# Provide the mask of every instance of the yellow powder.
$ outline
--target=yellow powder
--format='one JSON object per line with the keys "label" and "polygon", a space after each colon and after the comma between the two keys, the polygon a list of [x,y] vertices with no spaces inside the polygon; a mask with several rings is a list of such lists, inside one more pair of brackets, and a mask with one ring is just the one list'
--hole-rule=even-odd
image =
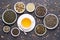
{"label": "yellow powder", "polygon": [[29,28],[31,24],[31,20],[29,18],[26,18],[22,19],[21,23],[24,28]]}

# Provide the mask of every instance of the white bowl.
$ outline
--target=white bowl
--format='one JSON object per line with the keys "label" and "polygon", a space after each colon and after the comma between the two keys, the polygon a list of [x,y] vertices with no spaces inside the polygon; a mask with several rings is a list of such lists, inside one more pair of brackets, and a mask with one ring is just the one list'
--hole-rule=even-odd
{"label": "white bowl", "polygon": [[35,28],[35,33],[39,36],[44,36],[42,35],[46,34],[47,30],[45,27],[45,32],[43,34],[39,34],[36,32],[36,28],[38,25],[42,25],[45,26],[42,24],[38,24]]}
{"label": "white bowl", "polygon": [[[15,27],[11,29],[11,35],[15,37],[19,36],[20,32],[20,31],[19,28]],[[15,35],[12,33],[14,29],[17,29],[19,32],[17,35]]]}
{"label": "white bowl", "polygon": [[[34,3],[28,3],[26,6],[26,10],[29,12],[33,12],[35,10],[35,6]],[[33,4],[34,7],[33,10],[30,11],[28,8],[28,5],[32,4]],[[32,6],[31,5],[31,7],[32,7]]]}
{"label": "white bowl", "polygon": [[[24,30],[25,32],[29,32],[29,31],[33,30],[33,29],[35,26],[35,20],[33,16],[29,14],[25,14],[21,15],[18,19],[17,24],[20,30],[23,31]],[[30,27],[28,28],[23,28],[22,24],[21,23],[21,22],[23,18],[29,18],[30,19],[32,23]],[[23,30],[22,30],[22,29],[23,29]]]}
{"label": "white bowl", "polygon": [[[59,21],[58,17],[54,14],[48,14],[44,19],[43,23],[44,21],[44,26],[49,29],[54,29],[58,26],[59,22]],[[47,26],[45,23],[45,18],[50,15],[51,15],[52,15],[56,17],[57,21],[56,25],[53,27],[52,28],[48,27]]]}
{"label": "white bowl", "polygon": [[[23,13],[25,10],[25,4],[22,2],[18,2],[14,4],[14,9],[17,13]],[[24,10],[20,12],[17,11],[16,8],[16,4],[23,4],[24,6]]]}
{"label": "white bowl", "polygon": [[[38,4],[40,5],[36,7],[35,11],[35,15],[38,17],[43,18],[47,13],[47,9],[44,5]],[[36,10],[39,6],[41,6],[45,8],[46,10],[46,12],[44,16],[41,16],[37,15]]]}
{"label": "white bowl", "polygon": [[[9,25],[15,23],[17,19],[17,15],[15,11],[11,9],[8,9],[4,11],[2,15],[2,18],[3,22]],[[7,23],[4,19],[4,17],[3,17],[6,11],[13,11],[14,12],[16,16],[15,20],[11,23]],[[8,17],[7,16],[7,18],[8,18]]]}

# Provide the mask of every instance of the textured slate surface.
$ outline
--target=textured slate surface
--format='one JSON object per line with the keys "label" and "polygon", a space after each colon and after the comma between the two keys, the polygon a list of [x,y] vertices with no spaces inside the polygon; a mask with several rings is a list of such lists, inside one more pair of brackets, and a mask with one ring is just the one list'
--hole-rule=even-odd
{"label": "textured slate surface", "polygon": [[[60,26],[59,24],[58,27],[56,29],[52,30],[47,30],[47,32],[44,36],[40,37],[35,34],[34,31],[34,30],[30,32],[26,35],[25,36],[23,32],[21,32],[19,36],[15,38],[11,36],[13,35],[10,34],[10,32],[7,34],[3,32],[2,28],[3,28],[5,24],[3,22],[1,18],[2,16],[2,14],[4,11],[5,10],[8,8],[10,8],[14,10],[13,7],[14,9],[13,5],[17,2],[21,1],[25,3],[26,4],[30,2],[33,2],[36,6],[38,2],[39,3],[47,7],[48,11],[48,15],[50,13],[56,14],[58,17],[60,21],[60,0],[0,0],[0,40],[60,40]],[[44,19],[40,19],[35,16],[34,11],[33,13],[29,13],[34,16],[36,20],[36,24],[40,24],[38,23],[42,24],[44,22],[42,20]],[[10,25],[11,28],[16,27],[17,27],[16,23],[12,25]],[[28,13],[26,10],[24,13]],[[17,15],[20,16],[20,14]],[[60,24],[60,22],[58,23]]]}

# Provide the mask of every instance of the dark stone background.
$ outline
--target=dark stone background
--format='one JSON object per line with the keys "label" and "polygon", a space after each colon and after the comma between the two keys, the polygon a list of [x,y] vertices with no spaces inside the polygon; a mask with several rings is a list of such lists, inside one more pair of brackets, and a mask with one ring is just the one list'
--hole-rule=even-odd
{"label": "dark stone background", "polygon": [[[38,2],[39,3],[47,7],[48,11],[48,15],[50,13],[56,14],[58,17],[60,21],[60,0],[0,0],[0,40],[60,40],[60,26],[59,24],[57,28],[53,30],[48,30],[47,28],[47,33],[43,36],[41,37],[37,36],[34,32],[34,30],[30,32],[26,35],[25,36],[23,32],[21,32],[19,36],[15,38],[12,36],[10,32],[8,33],[4,33],[2,29],[3,29],[4,25],[7,25],[5,24],[4,24],[1,18],[2,16],[2,12],[3,14],[4,10],[9,9],[9,8],[14,10],[14,4],[17,2],[21,1],[25,3],[26,4],[30,2],[33,2],[36,6]],[[35,16],[34,11],[33,13],[29,13],[29,14],[30,14],[34,16],[36,20],[36,24],[40,24],[38,23],[43,24],[43,20],[42,22],[43,19],[41,19]],[[10,28],[17,27],[16,23],[12,25],[9,26],[12,27]],[[18,17],[21,15],[23,14],[18,14]],[[28,13],[27,11],[23,12],[26,13]],[[60,22],[59,23],[60,25]]]}

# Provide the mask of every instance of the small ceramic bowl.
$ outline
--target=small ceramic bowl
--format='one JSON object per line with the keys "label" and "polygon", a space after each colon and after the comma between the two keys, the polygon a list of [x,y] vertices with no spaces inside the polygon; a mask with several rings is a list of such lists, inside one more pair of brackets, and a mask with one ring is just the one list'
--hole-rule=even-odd
{"label": "small ceramic bowl", "polygon": [[45,28],[45,32],[42,34],[38,34],[36,31],[36,27],[37,29],[38,25],[43,25],[44,28],[45,26],[42,24],[37,24],[35,28],[35,33],[39,36],[43,36],[45,33],[46,35],[47,29]]}
{"label": "small ceramic bowl", "polygon": [[[2,18],[3,22],[9,25],[15,23],[17,19],[17,15],[15,11],[11,9],[8,9],[4,11],[2,15]],[[16,16],[15,20],[11,23],[7,23],[4,19],[4,15],[6,11],[7,12],[8,11],[13,11],[14,12]],[[8,17],[7,16],[7,18],[8,18]]]}
{"label": "small ceramic bowl", "polygon": [[4,26],[3,29],[4,32],[7,33],[10,31],[10,27],[8,26]]}
{"label": "small ceramic bowl", "polygon": [[[46,15],[43,22],[44,22],[44,26],[48,29],[54,29],[58,26],[59,22],[59,21],[58,17],[54,14],[50,14]],[[45,18],[49,16],[50,15],[55,16],[57,20],[57,22],[55,26],[51,28],[46,25],[45,22]]]}
{"label": "small ceramic bowl", "polygon": [[[12,36],[16,37],[19,36],[20,32],[20,31],[19,28],[15,27],[11,29],[11,32]],[[17,35],[14,35],[13,32],[14,29],[17,29],[19,32]]]}
{"label": "small ceramic bowl", "polygon": [[[29,12],[33,12],[35,9],[35,4],[33,3],[28,3],[26,6],[26,10]],[[32,6],[30,5],[33,5],[33,9],[31,10],[28,9],[32,7]],[[29,8],[27,7],[30,6]]]}
{"label": "small ceramic bowl", "polygon": [[[38,3],[40,5],[36,6],[35,13],[36,16],[42,18],[47,14],[47,8],[45,6]],[[40,6],[41,6],[45,8],[46,10],[46,11],[45,15],[41,16],[37,15],[36,11],[37,13],[36,9]]]}
{"label": "small ceramic bowl", "polygon": [[[23,13],[25,10],[25,4],[22,2],[18,2],[14,4],[14,10],[18,13]],[[17,9],[16,11],[16,4],[23,4],[24,6],[24,7],[23,11],[19,12],[18,11]]]}

